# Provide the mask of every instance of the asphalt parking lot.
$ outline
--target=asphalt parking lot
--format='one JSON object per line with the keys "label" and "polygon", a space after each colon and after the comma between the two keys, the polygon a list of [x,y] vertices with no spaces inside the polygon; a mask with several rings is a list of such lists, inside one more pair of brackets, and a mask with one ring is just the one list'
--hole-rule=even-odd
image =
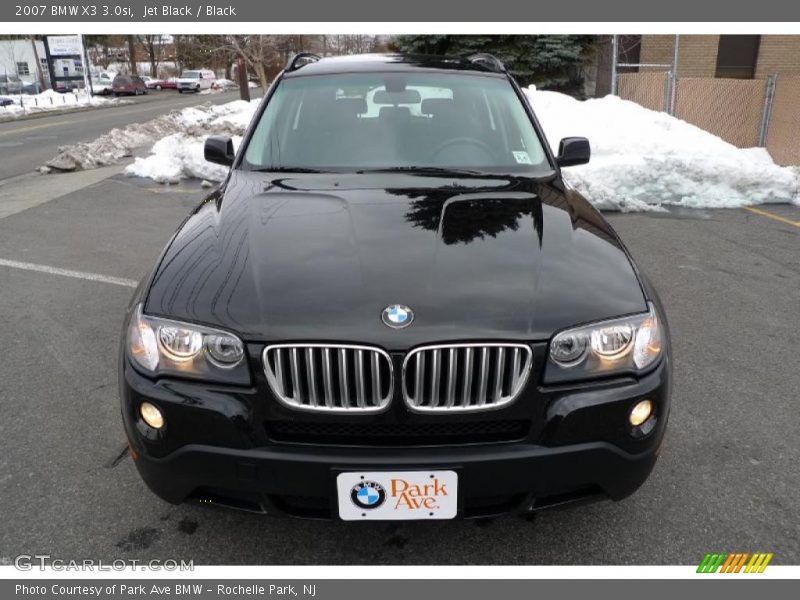
{"label": "asphalt parking lot", "polygon": [[[0,564],[20,554],[48,554],[58,559],[192,559],[198,564],[697,564],[707,551],[773,552],[776,565],[800,563],[800,442],[796,433],[800,422],[798,348],[800,344],[800,207],[772,206],[757,212],[740,209],[609,216],[612,222],[662,294],[672,327],[675,364],[673,407],[664,452],[651,478],[638,493],[625,501],[543,513],[531,518],[509,517],[486,521],[382,524],[282,520],[197,506],[171,506],[154,497],[140,480],[128,455],[119,415],[115,373],[122,312],[133,290],[125,280],[137,280],[147,272],[175,227],[205,193],[195,182],[166,188],[117,175],[0,218],[0,394],[0,507]],[[54,268],[100,274],[120,281],[88,280],[58,274]]]}

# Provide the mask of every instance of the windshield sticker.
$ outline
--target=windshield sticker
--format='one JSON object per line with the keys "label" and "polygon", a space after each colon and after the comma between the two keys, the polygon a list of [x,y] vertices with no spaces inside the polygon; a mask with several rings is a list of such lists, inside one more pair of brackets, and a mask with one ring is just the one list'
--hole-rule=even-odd
{"label": "windshield sticker", "polygon": [[533,164],[529,156],[528,152],[524,151],[513,151],[514,158],[518,164]]}

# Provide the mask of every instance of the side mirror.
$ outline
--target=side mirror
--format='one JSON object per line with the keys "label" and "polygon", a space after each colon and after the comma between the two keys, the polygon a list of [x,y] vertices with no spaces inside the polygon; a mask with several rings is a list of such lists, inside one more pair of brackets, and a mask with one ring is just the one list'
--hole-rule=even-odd
{"label": "side mirror", "polygon": [[588,139],[581,137],[569,137],[564,138],[560,141],[558,154],[556,160],[558,166],[565,167],[579,165],[588,163],[590,159],[591,153],[590,145]]}
{"label": "side mirror", "polygon": [[235,157],[232,138],[224,136],[209,136],[206,140],[204,146],[204,157],[206,161],[226,166],[232,165]]}

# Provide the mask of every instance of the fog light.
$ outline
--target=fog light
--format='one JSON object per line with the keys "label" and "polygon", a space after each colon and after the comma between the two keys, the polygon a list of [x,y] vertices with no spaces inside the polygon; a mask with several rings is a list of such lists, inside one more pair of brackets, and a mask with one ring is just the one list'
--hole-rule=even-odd
{"label": "fog light", "polygon": [[651,417],[653,410],[653,403],[649,400],[642,400],[635,405],[631,411],[629,417],[630,424],[636,428],[646,422]]}
{"label": "fog light", "polygon": [[143,402],[140,406],[140,413],[142,418],[147,424],[155,429],[161,429],[164,425],[164,419],[160,410],[152,404],[148,402]]}

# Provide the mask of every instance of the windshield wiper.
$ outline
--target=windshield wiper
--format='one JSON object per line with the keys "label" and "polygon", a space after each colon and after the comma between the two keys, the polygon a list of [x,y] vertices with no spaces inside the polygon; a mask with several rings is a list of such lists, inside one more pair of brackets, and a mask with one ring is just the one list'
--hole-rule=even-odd
{"label": "windshield wiper", "polygon": [[461,168],[435,167],[431,166],[397,166],[393,167],[366,169],[361,169],[356,172],[360,174],[371,173],[388,173],[393,172],[426,174],[445,175],[471,175],[486,176],[489,174],[473,170]]}
{"label": "windshield wiper", "polygon": [[299,167],[263,167],[259,168],[250,169],[257,172],[265,172],[288,173],[326,173],[326,171],[311,168]]}

